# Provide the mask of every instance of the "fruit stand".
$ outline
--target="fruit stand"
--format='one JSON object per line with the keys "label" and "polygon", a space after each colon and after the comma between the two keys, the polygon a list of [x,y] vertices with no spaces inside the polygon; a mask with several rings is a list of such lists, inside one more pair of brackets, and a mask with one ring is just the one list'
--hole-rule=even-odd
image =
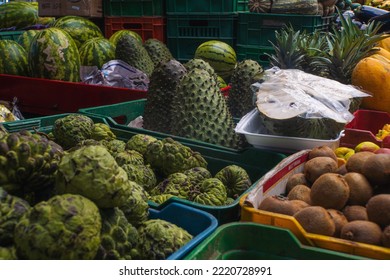
{"label": "fruit stand", "polygon": [[157,0],[135,1],[94,0],[82,1],[58,0],[0,1],[0,260],[237,260],[258,259],[281,260],[335,260],[390,259],[390,83],[390,5],[385,1],[315,0],[197,0]]}

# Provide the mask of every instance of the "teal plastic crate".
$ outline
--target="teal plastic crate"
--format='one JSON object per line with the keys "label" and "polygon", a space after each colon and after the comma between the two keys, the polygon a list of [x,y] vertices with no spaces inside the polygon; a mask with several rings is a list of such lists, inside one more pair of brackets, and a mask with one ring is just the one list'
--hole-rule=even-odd
{"label": "teal plastic crate", "polygon": [[[227,151],[193,143],[184,142],[177,140],[184,145],[189,147],[193,150],[199,152],[206,160],[208,164],[207,169],[214,175],[220,170],[226,166],[234,164],[242,167],[247,171],[253,184],[247,191],[247,192],[254,188],[259,179],[286,157],[284,154],[254,148],[250,148],[240,151]],[[173,202],[177,202],[206,212],[212,215],[217,219],[219,224],[235,221],[238,221],[240,217],[240,211],[239,200],[246,192],[229,205],[223,206],[211,206],[203,205],[186,200],[177,198],[172,198],[160,205],[150,202],[149,205],[155,209],[161,209]],[[69,114],[59,114],[51,116],[21,120],[12,122],[7,122],[3,123],[4,127],[10,132],[16,132],[24,129],[32,131],[37,131],[45,133],[51,133],[55,120],[66,116]],[[118,139],[125,141],[129,140],[132,136],[141,133],[124,127],[113,126],[108,118],[96,115],[87,115],[96,123],[107,123]],[[153,135],[158,139],[166,138],[163,136]]]}
{"label": "teal plastic crate", "polygon": [[165,0],[103,0],[103,12],[104,16],[161,16],[165,15]]}
{"label": "teal plastic crate", "polygon": [[287,229],[272,226],[246,222],[235,222],[220,226],[207,238],[188,254],[184,259],[187,260],[361,260],[366,258],[305,245],[302,245],[296,237]]}
{"label": "teal plastic crate", "polygon": [[238,12],[242,12],[249,11],[248,4],[249,0],[244,0],[240,1],[238,0],[237,3],[237,10]]}
{"label": "teal plastic crate", "polygon": [[273,48],[271,47],[265,47],[249,46],[241,45],[237,44],[236,47],[237,60],[240,61],[247,60],[245,59],[250,59],[256,61],[265,69],[270,67],[269,56],[268,58],[267,54],[274,54],[275,52]]}
{"label": "teal plastic crate", "polygon": [[4,32],[0,32],[0,40],[12,40],[17,41],[20,35],[24,33],[26,31],[2,31]]}
{"label": "teal plastic crate", "polygon": [[188,231],[193,237],[189,242],[169,256],[166,260],[178,260],[182,259],[194,249],[199,244],[216,230],[218,223],[215,217],[208,213],[191,207],[173,202],[160,209],[149,208],[149,219],[161,219],[172,223]]}
{"label": "teal plastic crate", "polygon": [[196,0],[198,1],[190,0],[166,0],[166,9],[167,15],[192,15],[196,14],[205,15],[209,15],[214,14],[223,15],[236,13],[238,11],[238,3],[244,1],[232,0]]}
{"label": "teal plastic crate", "polygon": [[313,32],[317,30],[326,31],[330,30],[334,17],[334,16],[322,17],[318,15],[279,14],[239,12],[238,15],[237,44],[240,45],[264,47],[270,47],[272,46],[270,42],[275,42],[275,31],[279,30],[285,26],[291,25],[295,30],[305,30],[309,32]]}

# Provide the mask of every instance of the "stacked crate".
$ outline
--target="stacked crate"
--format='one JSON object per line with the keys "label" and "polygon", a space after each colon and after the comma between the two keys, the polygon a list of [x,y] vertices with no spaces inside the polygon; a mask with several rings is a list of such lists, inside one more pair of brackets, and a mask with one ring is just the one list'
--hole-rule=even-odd
{"label": "stacked crate", "polygon": [[238,11],[247,11],[247,1],[229,0],[199,0],[195,1],[187,0],[166,0],[167,28],[167,44],[174,57],[181,62],[185,62],[193,58],[197,47],[202,43],[211,40],[219,40],[228,44],[234,48],[236,43],[237,15]]}
{"label": "stacked crate", "polygon": [[166,41],[166,28],[165,5],[165,0],[103,0],[104,21],[105,35],[108,38],[117,31],[126,29],[138,33],[144,41],[151,38],[157,39],[165,43]]}

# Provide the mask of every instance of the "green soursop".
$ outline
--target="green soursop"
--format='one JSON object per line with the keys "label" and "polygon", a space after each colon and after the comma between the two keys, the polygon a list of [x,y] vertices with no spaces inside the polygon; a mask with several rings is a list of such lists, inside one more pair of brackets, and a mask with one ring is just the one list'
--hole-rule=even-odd
{"label": "green soursop", "polygon": [[153,38],[149,38],[144,42],[144,46],[149,55],[152,60],[155,67],[160,63],[164,63],[174,58],[167,46],[161,41],[157,39]]}
{"label": "green soursop", "polygon": [[126,164],[132,164],[143,165],[144,163],[144,159],[142,154],[135,150],[125,150],[122,152],[117,153],[114,157],[118,165],[122,166]]}
{"label": "green soursop", "polygon": [[227,193],[225,185],[217,178],[211,178],[203,180],[199,185],[198,184],[192,194],[191,200],[197,203],[205,205],[216,206],[222,206],[226,204],[227,197]]}
{"label": "green soursop", "polygon": [[55,195],[47,201],[40,202],[30,209],[20,220],[15,226],[14,239],[17,255],[21,259],[25,259],[38,260],[42,259],[49,260],[90,260],[94,259],[101,242],[100,234],[101,230],[101,218],[98,207],[91,201],[83,196],[70,194]]}
{"label": "green soursop", "polygon": [[170,134],[171,132],[171,127],[173,107],[172,99],[175,94],[176,87],[186,72],[185,68],[181,63],[173,59],[157,66],[154,71],[150,79],[148,91],[148,97],[146,100],[143,116],[143,128],[154,131]]}
{"label": "green soursop", "polygon": [[80,142],[87,139],[91,138],[91,135],[94,128],[94,124],[93,120],[89,117],[84,115],[78,114],[70,114],[66,116],[58,119],[54,123],[53,127],[52,132],[55,138],[55,141],[65,149],[69,149],[75,146]]}
{"label": "green soursop", "polygon": [[137,248],[139,244],[139,235],[137,230],[133,225],[129,223],[124,214],[119,208],[115,207],[116,208],[100,209],[100,212],[102,220],[101,239],[101,243],[94,259],[103,260],[128,260],[139,259],[139,253]]}
{"label": "green soursop", "polygon": [[215,78],[209,74],[206,70],[200,69],[193,69],[184,76],[177,87],[173,100],[172,125],[172,134],[179,136],[206,142],[222,146],[233,148],[238,148],[242,145],[240,136],[234,132],[235,125],[232,117],[228,109],[226,101],[220,91]]}
{"label": "green soursop", "polygon": [[148,192],[153,188],[155,187],[157,183],[157,179],[155,174],[151,167],[149,165],[129,164],[125,164],[121,166],[125,171],[127,174],[130,181],[134,181],[135,182],[145,189],[146,192]]}
{"label": "green soursop", "polygon": [[103,123],[95,123],[90,137],[93,139],[98,141],[106,139],[110,140],[111,139],[116,139],[116,135],[112,132],[110,127],[107,124]]}
{"label": "green soursop", "polygon": [[149,78],[154,70],[154,65],[152,60],[142,43],[132,36],[128,34],[124,34],[124,35],[120,37],[116,45],[115,58],[123,61],[141,71],[145,73]]}
{"label": "green soursop", "polygon": [[218,76],[215,71],[214,68],[212,68],[210,64],[204,60],[199,58],[194,58],[192,59],[191,59],[187,62],[184,65],[187,70],[187,72],[189,72],[194,69],[202,69],[207,71],[210,75],[210,76],[214,77],[218,84]]}
{"label": "green soursop", "polygon": [[155,141],[149,144],[146,152],[144,157],[146,163],[156,170],[164,177],[166,177],[172,173],[181,172],[194,167],[207,167],[207,162],[199,152],[194,151],[190,148],[168,137],[162,140]]}
{"label": "green soursop", "polygon": [[184,229],[174,224],[164,220],[158,219],[150,219],[142,224],[138,229],[140,236],[140,246],[141,258],[147,260],[162,260],[167,258],[173,253],[192,240],[193,236]]}
{"label": "green soursop", "polygon": [[79,194],[88,198],[98,205],[99,208],[107,208],[118,207],[124,205],[132,191],[132,187],[126,173],[116,162],[107,149],[101,146],[85,146],[69,152],[63,156],[59,164],[56,179],[56,189],[59,194],[68,193]]}
{"label": "green soursop", "polygon": [[189,193],[191,190],[192,185],[190,180],[189,179],[185,174],[178,172],[179,173],[175,173],[171,174],[148,193],[152,196],[154,195],[165,194],[169,194],[185,199],[189,196]]}
{"label": "green soursop", "polygon": [[254,100],[254,94],[251,88],[252,84],[258,81],[263,77],[264,73],[263,69],[259,63],[253,60],[248,59],[239,62],[236,67],[233,71],[231,78],[231,87],[229,91],[228,106],[233,117],[241,118],[256,107]]}
{"label": "green soursop", "polygon": [[248,174],[245,169],[239,166],[235,165],[228,165],[220,170],[215,176],[215,178],[219,179],[226,187],[228,197],[234,198],[235,199],[239,197],[243,193],[251,187],[252,183]]}
{"label": "green soursop", "polygon": [[143,134],[137,134],[133,136],[126,142],[125,149],[134,150],[135,150],[144,155],[147,149],[147,146],[151,143],[158,140],[154,137],[149,135]]}

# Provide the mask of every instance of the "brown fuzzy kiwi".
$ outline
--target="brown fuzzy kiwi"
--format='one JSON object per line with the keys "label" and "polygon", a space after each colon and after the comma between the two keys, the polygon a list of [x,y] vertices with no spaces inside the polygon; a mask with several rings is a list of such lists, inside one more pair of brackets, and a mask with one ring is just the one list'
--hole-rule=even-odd
{"label": "brown fuzzy kiwi", "polygon": [[336,237],[340,237],[341,228],[347,223],[348,223],[348,221],[347,219],[341,211],[334,209],[327,209],[328,212],[331,216],[335,224],[335,226],[336,228],[333,236]]}
{"label": "brown fuzzy kiwi", "polygon": [[381,240],[382,245],[385,247],[386,247],[390,248],[390,225],[386,227],[385,227],[382,233]]}
{"label": "brown fuzzy kiwi", "polygon": [[310,206],[304,208],[295,214],[294,217],[307,232],[311,233],[324,235],[329,236],[333,236],[335,232],[336,228],[335,223],[330,215],[326,209],[320,206]]}
{"label": "brown fuzzy kiwi", "polygon": [[366,207],[368,218],[371,221],[376,223],[382,227],[384,227],[388,225],[390,225],[390,194],[378,194],[369,199],[367,203]]}
{"label": "brown fuzzy kiwi", "polygon": [[340,238],[356,242],[360,242],[375,245],[380,245],[381,243],[382,230],[381,230],[380,226],[373,222],[369,221],[355,220],[348,223],[342,227],[341,231]]}
{"label": "brown fuzzy kiwi", "polygon": [[262,210],[276,213],[288,215],[293,216],[296,211],[288,198],[286,197],[274,195],[272,196],[266,197],[260,204],[258,207],[259,210]]}
{"label": "brown fuzzy kiwi", "polygon": [[312,183],[323,174],[328,173],[335,173],[337,170],[338,166],[336,161],[329,157],[316,157],[307,161],[304,165],[304,169],[303,173],[304,173],[307,180]]}
{"label": "brown fuzzy kiwi", "polygon": [[346,168],[346,164],[342,164],[341,167],[340,165],[336,171],[336,173],[343,175],[344,175],[348,172]]}
{"label": "brown fuzzy kiwi", "polygon": [[363,174],[355,172],[349,172],[344,175],[344,179],[346,180],[350,190],[350,194],[349,199],[347,203],[351,205],[365,205],[368,201],[373,195],[373,188],[369,181],[367,179]]}
{"label": "brown fuzzy kiwi", "polygon": [[322,156],[329,157],[333,158],[336,162],[337,161],[337,157],[333,149],[328,146],[319,146],[311,149],[311,150],[308,154],[308,159],[312,159],[313,158]]}
{"label": "brown fuzzy kiwi", "polygon": [[390,186],[390,154],[374,154],[373,156],[369,157],[365,160],[363,164],[361,173],[374,185],[383,186]]}
{"label": "brown fuzzy kiwi", "polygon": [[306,207],[307,207],[311,206],[305,202],[306,201],[298,200],[290,200],[290,203],[292,206],[294,214]]}
{"label": "brown fuzzy kiwi", "polygon": [[311,203],[310,194],[311,190],[308,186],[300,184],[298,185],[297,185],[289,192],[287,197],[291,200],[300,200],[304,201],[308,204],[310,205]]}
{"label": "brown fuzzy kiwi", "polygon": [[353,172],[362,173],[362,169],[364,161],[375,154],[373,152],[365,151],[362,152],[358,152],[349,157],[346,163],[346,168],[348,172]]}
{"label": "brown fuzzy kiwi", "polygon": [[360,205],[348,205],[343,208],[342,212],[349,222],[351,221],[358,220],[368,220],[368,217],[367,212],[365,207]]}
{"label": "brown fuzzy kiwi", "polygon": [[349,187],[342,175],[334,173],[325,173],[318,178],[312,185],[310,194],[312,205],[321,206],[327,209],[332,209],[341,210],[346,204],[349,198]]}
{"label": "brown fuzzy kiwi", "polygon": [[286,185],[286,193],[288,194],[294,186],[301,184],[301,185],[305,185],[309,187],[310,187],[310,183],[307,180],[303,172],[302,172],[291,175],[287,180]]}

